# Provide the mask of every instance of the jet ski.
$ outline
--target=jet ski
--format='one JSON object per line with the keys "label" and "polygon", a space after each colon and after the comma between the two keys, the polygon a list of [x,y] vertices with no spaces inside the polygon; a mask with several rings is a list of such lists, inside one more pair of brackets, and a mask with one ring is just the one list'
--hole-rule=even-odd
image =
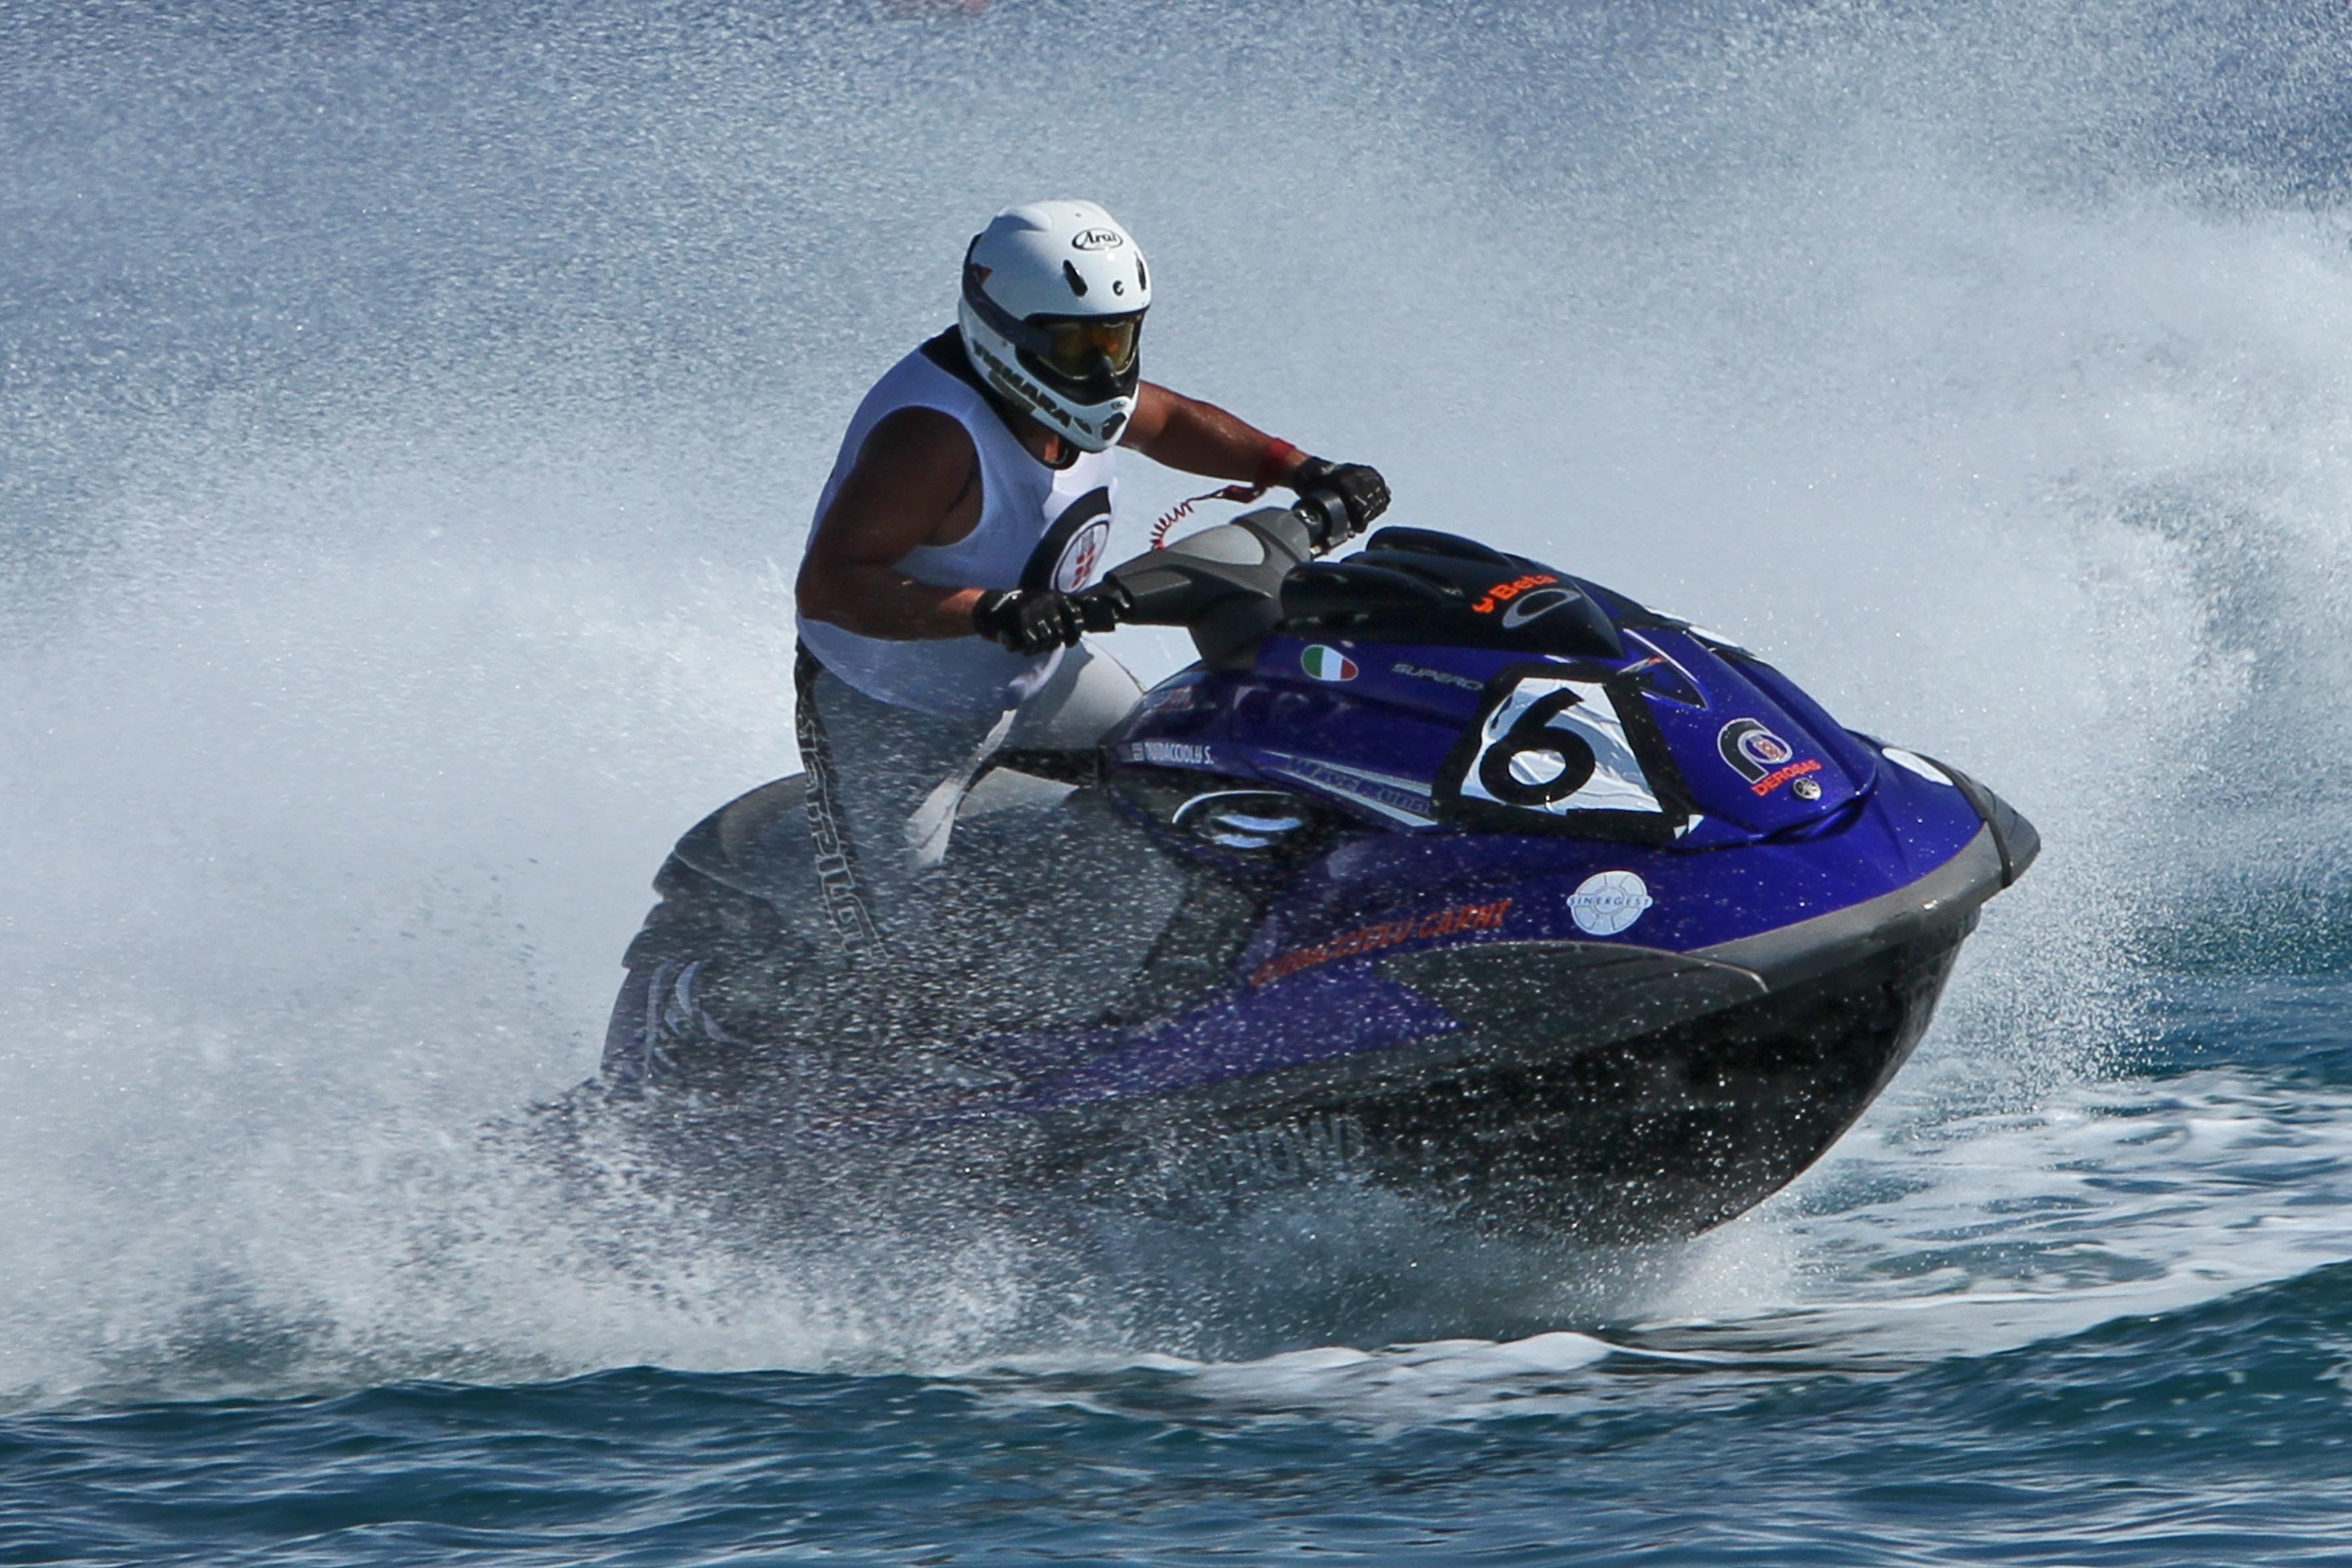
{"label": "jet ski", "polygon": [[1600,1246],[1691,1237],[1741,1213],[1792,1180],[1853,1123],[1917,1046],[1979,909],[2033,862],[2039,837],[2024,817],[1958,768],[1843,728],[1780,670],[1734,642],[1558,568],[1454,533],[1391,525],[1343,558],[1321,558],[1348,531],[1336,497],[1254,510],[1119,564],[1080,597],[1089,624],[1185,627],[1199,652],[1094,749],[1002,754],[962,802],[922,963],[871,973],[833,937],[799,776],[744,795],[688,831],[656,878],[660,900],[628,952],[597,1090],[705,1129],[700,1160],[750,1164],[862,1148],[892,1160],[946,1148],[956,1170],[1126,1201],[1194,1202],[1287,1182],[1335,1180],[1390,1190],[1481,1226]]}

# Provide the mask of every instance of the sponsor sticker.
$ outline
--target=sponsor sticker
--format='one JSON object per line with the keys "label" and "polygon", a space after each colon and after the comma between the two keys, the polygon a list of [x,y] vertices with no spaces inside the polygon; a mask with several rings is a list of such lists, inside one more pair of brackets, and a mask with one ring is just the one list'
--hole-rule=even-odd
{"label": "sponsor sticker", "polygon": [[[1820,772],[1822,764],[1816,759],[1808,759],[1776,770],[1756,780],[1750,786],[1751,794],[1759,797],[1768,795],[1780,785],[1792,780],[1811,783],[1806,776]],[[1813,795],[1805,798],[1818,798],[1819,784],[1813,784]]]}
{"label": "sponsor sticker", "polygon": [[1127,760],[1156,765],[1208,767],[1215,766],[1213,747],[1203,743],[1152,739],[1127,742],[1120,749]]}
{"label": "sponsor sticker", "polygon": [[1079,231],[1071,240],[1072,247],[1079,251],[1096,252],[1121,247],[1125,242],[1123,236],[1116,229],[1093,227]]}
{"label": "sponsor sticker", "polygon": [[1127,412],[1112,412],[1097,423],[1079,418],[975,339],[966,345],[967,353],[977,360],[987,379],[1034,417],[1042,419],[1049,416],[1066,428],[1087,432],[1107,442],[1113,441],[1128,421]]}
{"label": "sponsor sticker", "polygon": [[1343,682],[1356,679],[1360,668],[1350,659],[1335,648],[1320,644],[1307,647],[1301,654],[1301,666],[1309,677],[1319,681]]}
{"label": "sponsor sticker", "polygon": [[1507,629],[1512,629],[1570,603],[1580,596],[1575,590],[1562,587],[1537,588],[1516,597],[1507,605],[1501,617],[1501,625]]}
{"label": "sponsor sticker", "polygon": [[1267,764],[1277,773],[1367,807],[1410,826],[1428,826],[1435,818],[1428,784],[1418,780],[1277,753],[1266,753]]}
{"label": "sponsor sticker", "polygon": [[1515,900],[1505,899],[1483,904],[1453,906],[1428,915],[1371,925],[1337,935],[1319,943],[1279,955],[1252,971],[1250,984],[1259,987],[1316,965],[1415,941],[1467,931],[1500,929],[1507,921]]}
{"label": "sponsor sticker", "polygon": [[1397,661],[1391,666],[1394,673],[1414,679],[1455,687],[1474,693],[1483,691],[1483,683],[1468,677],[1405,661]]}
{"label": "sponsor sticker", "polygon": [[[1473,612],[1483,615],[1491,614],[1532,590],[1558,584],[1557,574],[1538,573],[1491,585],[1471,606]],[[1548,604],[1546,608],[1557,606]],[[1516,620],[1507,624],[1517,625]]]}
{"label": "sponsor sticker", "polygon": [[1792,754],[1791,749],[1778,737],[1768,731],[1758,729],[1747,731],[1739,739],[1738,744],[1742,753],[1760,767],[1768,769],[1788,762]]}
{"label": "sponsor sticker", "polygon": [[1230,1196],[1234,1183],[1303,1182],[1346,1171],[1360,1163],[1371,1142],[1360,1121],[1353,1116],[1319,1112],[1307,1117],[1223,1134],[1154,1134],[1151,1164],[1139,1175],[1158,1196],[1171,1198],[1197,1191]]}
{"label": "sponsor sticker", "polygon": [[1630,928],[1654,903],[1639,874],[1626,870],[1609,870],[1589,877],[1568,900],[1568,907],[1578,929],[1593,935],[1615,935]]}
{"label": "sponsor sticker", "polygon": [[1298,1180],[1343,1170],[1360,1162],[1369,1143],[1361,1122],[1356,1117],[1318,1112],[1306,1119],[1245,1131],[1223,1141],[1221,1152],[1236,1169],[1231,1173],[1257,1179]]}
{"label": "sponsor sticker", "polygon": [[1110,523],[1108,518],[1097,518],[1079,529],[1066,545],[1055,569],[1052,584],[1059,593],[1072,593],[1088,584],[1101,559],[1110,535]]}
{"label": "sponsor sticker", "polygon": [[[1718,734],[1718,752],[1724,761],[1748,782],[1752,794],[1761,798],[1788,782],[1820,772],[1822,764],[1816,759],[1793,762],[1794,749],[1754,718],[1741,718],[1727,723]],[[1819,798],[1820,787],[1816,782],[1811,794],[1801,796],[1808,799]]]}

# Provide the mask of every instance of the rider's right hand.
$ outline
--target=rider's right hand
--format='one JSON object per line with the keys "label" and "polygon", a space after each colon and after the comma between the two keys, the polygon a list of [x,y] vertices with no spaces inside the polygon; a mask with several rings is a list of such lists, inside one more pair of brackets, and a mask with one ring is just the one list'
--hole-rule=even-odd
{"label": "rider's right hand", "polygon": [[1058,647],[1076,646],[1087,628],[1079,608],[1069,596],[1054,590],[1014,590],[984,592],[972,609],[974,631],[1017,654],[1036,655]]}

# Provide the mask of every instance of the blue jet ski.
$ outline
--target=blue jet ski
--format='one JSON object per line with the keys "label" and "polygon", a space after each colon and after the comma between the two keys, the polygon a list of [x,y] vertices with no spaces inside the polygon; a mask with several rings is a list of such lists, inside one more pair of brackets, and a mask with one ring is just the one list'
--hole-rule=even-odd
{"label": "blue jet ski", "polygon": [[2040,847],[2030,823],[1960,771],[1846,730],[1776,668],[1730,641],[1549,565],[1444,531],[1388,526],[1344,560],[1316,559],[1345,522],[1327,497],[1252,512],[1118,565],[1084,596],[1090,623],[1185,626],[1201,660],[1160,683],[1098,750],[1000,756],[959,815],[934,963],[877,984],[828,940],[798,775],[751,792],[689,831],[656,879],[661,900],[629,951],[597,1094],[727,1122],[704,1146],[742,1162],[848,1148],[951,1149],[955,1164],[1129,1198],[1184,1198],[1325,1175],[1392,1188],[1476,1223],[1596,1245],[1689,1237],[1748,1209],[1804,1171],[1864,1110],[1917,1045],[1980,906],[2023,874]]}

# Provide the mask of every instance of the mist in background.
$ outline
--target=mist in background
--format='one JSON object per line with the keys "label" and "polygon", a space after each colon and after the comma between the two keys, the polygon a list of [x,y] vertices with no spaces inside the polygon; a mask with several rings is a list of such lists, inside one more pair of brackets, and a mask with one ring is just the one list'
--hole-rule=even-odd
{"label": "mist in background", "polygon": [[[1146,374],[1393,482],[1395,521],[1465,531],[1591,576],[1756,647],[1853,725],[1976,772],[2038,822],[2042,867],[1990,910],[1927,1048],[1864,1132],[1916,1147],[1942,1127],[2125,1096],[2182,953],[2285,952],[2352,927],[2346,897],[2352,466],[2352,254],[2338,181],[2352,31],[2323,6],[2158,5],[1087,5],[1001,0],[979,14],[866,5],[0,5],[0,1171],[16,1218],[0,1237],[0,1398],[43,1400],[97,1386],[287,1387],[384,1375],[524,1376],[621,1364],[856,1366],[1160,1349],[1105,1285],[1067,1290],[1030,1239],[865,1231],[758,1260],[701,1243],[694,1209],[584,1215],[476,1132],[591,1073],[619,961],[669,842],[730,795],[791,770],[792,574],[840,427],[874,376],[950,319],[961,246],[997,207],[1047,195],[1097,198],[1136,232],[1155,269]],[[1834,1173],[1613,1297],[1614,1314],[1765,1310],[1845,1296]],[[1948,1180],[1932,1162],[1886,1181],[1964,1210],[2081,1155],[2068,1132]],[[1129,461],[1120,545],[1195,482]],[[1182,662],[1177,639],[1136,631],[1112,644],[1148,680]]]}

